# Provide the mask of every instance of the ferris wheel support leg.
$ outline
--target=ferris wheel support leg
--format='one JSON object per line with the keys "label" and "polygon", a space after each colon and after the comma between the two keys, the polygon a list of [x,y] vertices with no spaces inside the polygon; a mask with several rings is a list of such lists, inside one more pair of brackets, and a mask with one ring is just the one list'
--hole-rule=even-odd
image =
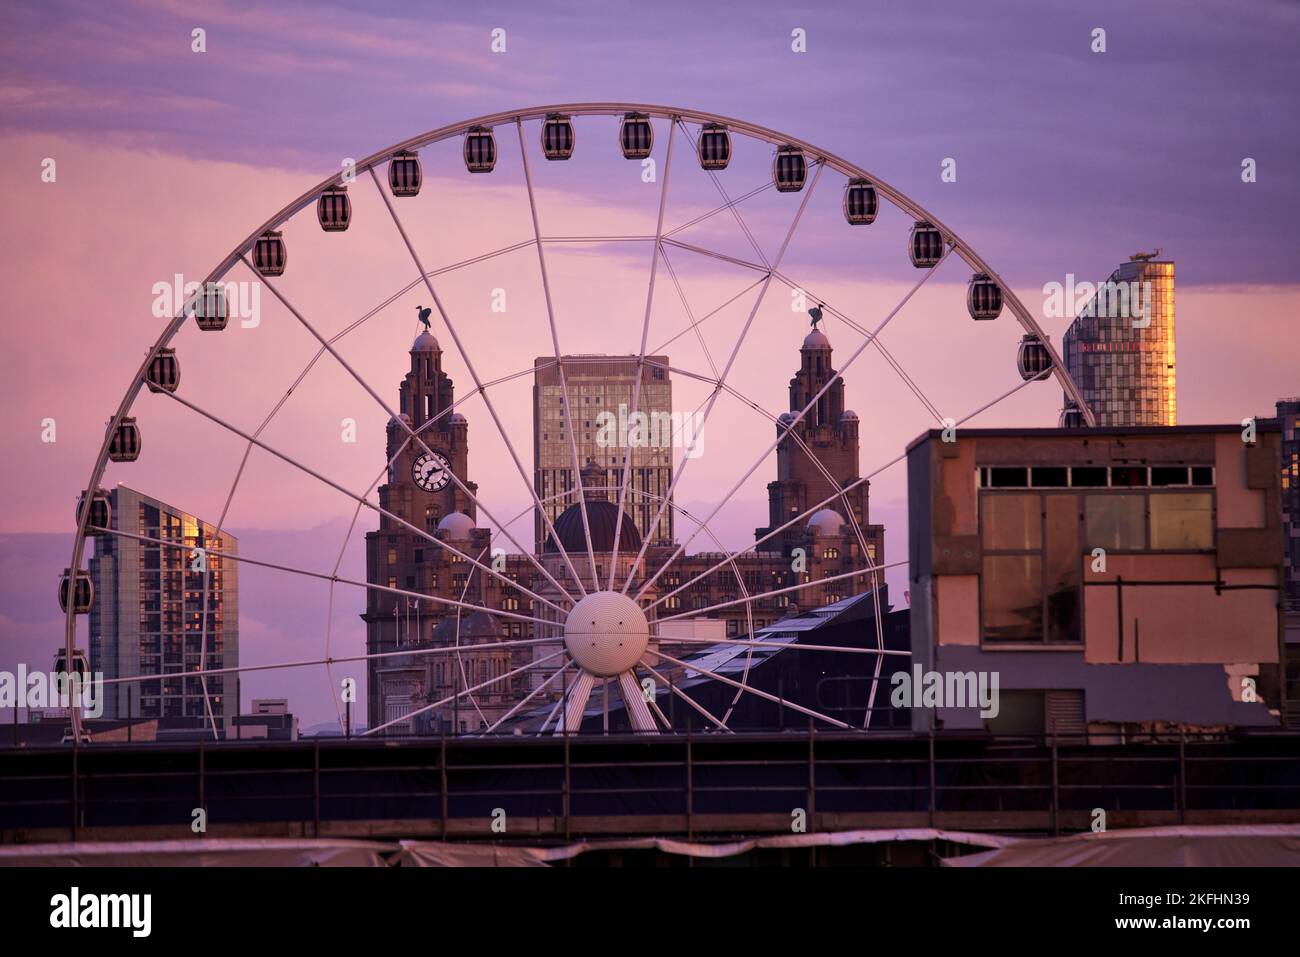
{"label": "ferris wheel support leg", "polygon": [[643,691],[633,672],[629,670],[618,675],[618,682],[632,728],[639,733],[658,733],[658,729],[647,705]]}

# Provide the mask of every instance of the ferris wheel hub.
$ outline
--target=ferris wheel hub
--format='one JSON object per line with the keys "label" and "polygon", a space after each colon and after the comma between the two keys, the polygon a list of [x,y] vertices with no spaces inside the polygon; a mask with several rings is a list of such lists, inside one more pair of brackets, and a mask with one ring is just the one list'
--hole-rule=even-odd
{"label": "ferris wheel hub", "polygon": [[613,677],[629,670],[642,658],[649,644],[648,622],[640,606],[628,596],[616,591],[600,591],[585,595],[570,611],[564,624],[564,637],[566,649],[576,664],[589,673],[602,678]]}

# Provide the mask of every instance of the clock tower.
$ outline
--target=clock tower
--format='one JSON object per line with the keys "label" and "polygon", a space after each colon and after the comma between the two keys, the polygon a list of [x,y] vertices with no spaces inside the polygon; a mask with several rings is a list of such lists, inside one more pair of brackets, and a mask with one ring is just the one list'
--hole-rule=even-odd
{"label": "clock tower", "polygon": [[[467,420],[459,413],[446,411],[454,401],[454,383],[441,367],[442,351],[435,337],[425,330],[415,340],[410,351],[410,367],[399,388],[398,418],[387,425],[386,458],[389,464],[386,482],[378,488],[380,508],[435,537],[444,518],[460,512],[472,523],[476,512],[470,497],[478,487],[467,479]],[[439,570],[448,556],[435,555],[436,544],[383,514],[377,531],[367,533],[367,581],[384,587],[425,594],[440,592]],[[444,606],[418,601],[413,597],[370,588],[366,601],[367,649],[370,654],[391,651],[424,641]],[[376,678],[384,660],[368,662],[368,717],[371,728],[384,721]],[[413,440],[403,423],[416,433],[420,441]]]}
{"label": "clock tower", "polygon": [[[452,479],[451,472],[473,493],[477,487],[467,480],[467,420],[457,413],[442,414],[454,402],[454,385],[441,366],[442,351],[436,339],[429,332],[421,332],[410,350],[410,369],[399,387],[399,415],[417,434],[423,445],[413,440],[398,421],[390,421],[387,430],[387,459],[391,463],[386,484],[379,489],[381,507],[432,533],[445,515],[458,510],[475,519],[474,504]],[[382,519],[381,532],[392,522]]]}

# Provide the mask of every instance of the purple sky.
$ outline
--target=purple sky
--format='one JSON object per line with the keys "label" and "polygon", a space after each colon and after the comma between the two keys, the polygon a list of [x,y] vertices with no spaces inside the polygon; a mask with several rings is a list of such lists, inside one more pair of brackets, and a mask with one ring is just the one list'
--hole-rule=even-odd
{"label": "purple sky", "polygon": [[[53,584],[67,550],[29,533],[65,534],[106,420],[159,326],[149,314],[153,282],[200,277],[255,225],[351,157],[361,157],[419,132],[485,113],[552,102],[614,100],[703,108],[782,130],[857,162],[934,211],[997,268],[1036,313],[1044,282],[1102,278],[1130,253],[1159,246],[1176,262],[1180,420],[1237,421],[1300,389],[1294,343],[1300,284],[1296,245],[1300,5],[1231,3],[933,3],[924,7],[847,3],[794,12],[782,4],[577,3],[564,5],[355,4],[8,3],[0,39],[0,131],[8,161],[0,172],[11,242],[1,265],[6,407],[22,428],[10,442],[2,487],[11,502],[0,531],[0,669],[22,659],[44,664],[58,628]],[[977,326],[964,317],[965,267],[948,263],[881,338],[943,412],[957,418],[1013,385],[1017,326],[1007,317]],[[310,211],[287,227],[291,264],[279,288],[328,335],[337,332],[412,281],[413,267],[372,187],[354,186],[355,225],[345,235],[322,237]],[[505,127],[498,173],[469,178],[451,142],[425,151],[426,191],[400,208],[428,266],[452,262],[532,235],[514,131]],[[826,178],[787,257],[788,272],[864,325],[873,326],[919,276],[904,259],[905,218],[889,209],[871,229],[848,230],[838,217],[840,182]],[[251,430],[315,352],[313,342],[264,290],[262,326],[208,337],[186,328],[177,339],[186,397]],[[484,379],[518,370],[551,350],[534,251],[448,276],[438,285]],[[382,469],[383,412],[333,364],[320,362],[268,430],[266,439],[359,491]],[[569,164],[533,163],[547,233],[651,232],[658,192],[616,155],[612,120],[580,124],[578,152]],[[255,455],[229,516],[249,556],[331,566],[352,513],[347,500]],[[138,402],[146,455],[106,475],[213,520],[221,510],[243,445],[158,396]],[[612,246],[548,252],[565,351],[636,352],[649,251]],[[241,620],[245,664],[308,657],[320,648],[323,588],[247,574]],[[871,351],[846,373],[849,404],[862,415],[863,472],[893,457],[932,420]],[[771,411],[781,411],[807,317],[790,314],[788,291],[776,288],[760,311],[732,381]],[[732,403],[677,496],[684,508],[707,509],[771,440],[771,428]],[[343,351],[388,402],[394,402],[423,288],[406,293],[344,341]],[[481,402],[469,405],[472,476],[493,509],[513,516],[527,499]],[[753,275],[679,255],[673,262],[697,316],[739,292]],[[741,546],[765,519],[766,462],[714,523],[727,544]],[[1054,425],[1061,399],[1050,383],[1024,390],[977,425]],[[887,524],[887,559],[906,555],[902,468],[872,484],[872,519]],[[717,204],[717,195],[683,150],[673,163],[670,224]],[[766,193],[742,209],[771,257],[800,198]],[[771,150],[741,143],[724,183],[733,196],[765,181]],[[685,328],[681,303],[661,269],[649,348]],[[527,378],[499,393],[507,424],[530,466]],[[714,361],[725,358],[752,300],[745,299],[703,329]],[[315,675],[280,685],[311,722],[332,716]],[[683,236],[743,255],[749,246],[725,216]],[[359,593],[342,591],[333,632],[346,649],[359,644]],[[668,349],[675,364],[707,373],[706,357],[690,335]],[[835,320],[826,324],[841,364],[862,338]],[[445,333],[436,327],[461,394],[473,384]],[[677,378],[677,405],[695,407],[705,393]],[[489,314],[488,290],[509,289],[509,315]],[[358,444],[339,444],[340,417],[359,420]],[[58,183],[40,182],[42,158],[58,159]],[[39,422],[57,420],[59,442],[40,443]],[[1258,161],[1258,183],[1240,182],[1242,158]],[[807,30],[808,54],[789,51],[793,28]],[[1089,52],[1092,28],[1107,30],[1107,53]],[[192,28],[207,30],[207,54],[190,52]],[[494,27],[507,30],[507,53],[489,52]],[[939,181],[944,157],[957,159],[957,183]],[[1042,323],[1058,343],[1066,323]],[[246,681],[245,696],[275,691]]]}
{"label": "purple sky", "polygon": [[[1058,272],[1100,273],[1132,243],[1162,244],[1178,257],[1183,282],[1295,282],[1294,227],[1286,221],[1300,209],[1300,183],[1291,171],[1300,146],[1294,95],[1300,84],[1300,6],[1282,0],[1249,2],[930,2],[921,10],[905,4],[654,3],[616,2],[475,5],[365,2],[359,4],[100,2],[6,4],[3,113],[5,130],[68,133],[201,158],[280,165],[325,174],[342,156],[363,154],[426,128],[516,105],[606,99],[698,106],[794,132],[864,165],[938,211],[1019,282]],[[1237,171],[1247,155],[1260,163],[1260,182],[1243,191]],[[937,164],[946,155],[959,159],[958,183],[940,184]],[[187,35],[197,25],[208,30],[208,54],[193,56]],[[507,54],[489,53],[489,31],[507,29]],[[807,30],[808,54],[790,53],[790,31]],[[1090,53],[1090,31],[1107,30],[1107,53]]]}

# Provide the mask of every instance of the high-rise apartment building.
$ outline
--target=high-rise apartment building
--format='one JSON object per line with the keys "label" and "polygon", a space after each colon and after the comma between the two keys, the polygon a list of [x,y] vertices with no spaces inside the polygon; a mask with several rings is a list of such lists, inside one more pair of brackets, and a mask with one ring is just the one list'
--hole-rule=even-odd
{"label": "high-rise apartment building", "polygon": [[[615,489],[621,486],[626,455],[631,457],[625,512],[630,515],[640,535],[655,545],[673,541],[673,513],[669,507],[652,534],[650,527],[673,478],[673,445],[684,446],[691,437],[690,424],[672,418],[672,393],[667,356],[646,356],[641,368],[641,386],[634,410],[633,394],[637,376],[638,356],[575,355],[562,358],[573,423],[579,470],[590,478],[583,484]],[[533,412],[535,487],[552,523],[577,500],[575,491],[580,475],[575,475],[559,369],[553,356],[535,359]],[[540,552],[548,533],[540,515],[535,516],[536,545]],[[596,496],[616,501],[617,492],[598,492]]]}
{"label": "high-rise apartment building", "polygon": [[[238,554],[236,538],[174,507],[120,485],[109,492],[112,529],[123,534],[97,536],[89,570],[95,586],[89,626],[91,672],[102,672],[105,678],[159,674],[163,679],[106,685],[104,717],[205,717],[202,679],[186,675],[202,667],[209,670],[238,667],[237,563],[225,557]],[[207,677],[213,717],[218,723],[238,713],[236,676],[228,674]],[[202,655],[205,565],[207,576],[206,657]]]}
{"label": "high-rise apartment building", "polygon": [[1284,596],[1288,610],[1300,614],[1300,396],[1278,400],[1276,404],[1276,420],[1281,430],[1281,503],[1285,539]]}
{"label": "high-rise apartment building", "polygon": [[[1174,262],[1154,260],[1154,254],[1139,254],[1117,268],[1080,311],[1063,338],[1062,356],[1067,368],[1094,413],[1097,427],[1172,426],[1177,424],[1175,358]],[[1072,405],[1066,400],[1067,413]]]}

